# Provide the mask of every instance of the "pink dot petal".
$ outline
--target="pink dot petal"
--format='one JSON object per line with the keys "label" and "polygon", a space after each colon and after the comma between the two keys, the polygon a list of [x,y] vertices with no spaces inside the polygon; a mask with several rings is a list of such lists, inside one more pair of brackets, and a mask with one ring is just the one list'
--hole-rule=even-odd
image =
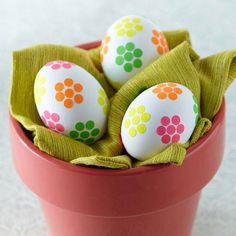
{"label": "pink dot petal", "polygon": [[53,122],[49,121],[48,122],[48,127],[51,129],[55,129],[55,124]]}
{"label": "pink dot petal", "polygon": [[171,137],[168,135],[164,135],[161,140],[162,140],[162,143],[165,144],[166,144],[170,143]]}
{"label": "pink dot petal", "polygon": [[57,62],[55,63],[63,64],[65,62],[61,60],[58,60],[54,62]]}
{"label": "pink dot petal", "polygon": [[170,118],[166,116],[163,116],[161,120],[162,125],[166,126],[169,125],[170,121]]}
{"label": "pink dot petal", "polygon": [[45,110],[47,111],[44,111],[44,115],[46,118],[47,119],[51,118],[50,117],[50,115],[49,111]]}
{"label": "pink dot petal", "polygon": [[167,133],[171,135],[175,133],[176,131],[175,126],[173,125],[171,125],[167,127]]}
{"label": "pink dot petal", "polygon": [[45,120],[44,116],[41,116],[41,119],[44,124],[47,125],[46,118]]}
{"label": "pink dot petal", "polygon": [[46,66],[50,66],[55,62],[52,61],[50,63],[49,61],[46,65]]}
{"label": "pink dot petal", "polygon": [[54,113],[51,114],[51,118],[54,122],[58,122],[60,120],[60,116],[58,114]]}
{"label": "pink dot petal", "polygon": [[56,124],[56,130],[59,132],[63,132],[64,130],[64,126],[61,124]]}
{"label": "pink dot petal", "polygon": [[178,125],[180,122],[180,117],[177,115],[176,115],[172,117],[172,122],[174,125]]}
{"label": "pink dot petal", "polygon": [[175,134],[172,138],[172,142],[174,143],[178,143],[180,139],[180,135],[179,134]]}
{"label": "pink dot petal", "polygon": [[161,136],[165,134],[166,132],[166,128],[164,126],[160,126],[156,129],[156,133]]}
{"label": "pink dot petal", "polygon": [[69,63],[64,63],[63,66],[64,68],[69,69],[73,66]]}
{"label": "pink dot petal", "polygon": [[185,128],[183,124],[181,124],[177,126],[177,133],[182,134],[183,133]]}
{"label": "pink dot petal", "polygon": [[61,66],[60,64],[54,64],[54,66],[53,64],[51,68],[55,70],[59,69]]}

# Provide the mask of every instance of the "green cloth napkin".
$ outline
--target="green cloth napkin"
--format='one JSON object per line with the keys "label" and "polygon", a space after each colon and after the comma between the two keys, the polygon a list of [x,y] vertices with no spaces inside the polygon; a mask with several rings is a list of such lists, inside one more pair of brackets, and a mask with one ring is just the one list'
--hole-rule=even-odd
{"label": "green cloth napkin", "polygon": [[[75,164],[124,169],[138,166],[165,163],[173,163],[179,165],[183,162],[188,147],[195,143],[210,129],[212,125],[211,121],[220,108],[223,96],[227,88],[236,76],[236,51],[228,51],[202,59],[195,53],[191,46],[189,34],[186,30],[164,31],[171,52],[164,55],[143,70],[127,82],[119,91],[115,92],[107,81],[103,73],[99,59],[99,47],[87,51],[82,49],[57,45],[41,45],[29,48],[19,51],[13,53],[13,69],[11,81],[10,106],[12,116],[22,124],[24,128],[32,132],[34,144],[41,150],[56,158]],[[56,60],[63,60],[70,61],[84,68],[94,76],[100,83],[108,94],[111,104],[108,121],[108,127],[106,135],[101,139],[90,146],[50,130],[44,127],[37,112],[34,100],[33,91],[34,81],[37,73],[40,68],[49,61]],[[173,144],[162,152],[145,161],[137,161],[126,154],[120,138],[120,130],[122,119],[131,101],[143,91],[157,83],[168,82],[176,82],[184,85],[192,91],[196,97],[199,105],[200,118],[193,134],[189,142],[183,145],[179,144]]]}

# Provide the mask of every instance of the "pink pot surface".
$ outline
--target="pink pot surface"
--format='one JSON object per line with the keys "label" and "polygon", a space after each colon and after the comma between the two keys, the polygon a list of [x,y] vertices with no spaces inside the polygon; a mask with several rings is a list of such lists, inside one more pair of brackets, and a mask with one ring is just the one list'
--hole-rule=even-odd
{"label": "pink pot surface", "polygon": [[[25,134],[20,124],[10,116],[11,138],[14,164],[18,173],[27,186],[39,197],[42,206],[52,235],[57,236],[100,236],[107,235],[117,236],[126,235],[131,236],[135,235],[148,236],[190,236],[193,222],[202,188],[208,183],[215,174],[219,167],[223,157],[225,136],[225,102],[223,101],[221,108],[214,120],[212,129],[187,151],[187,155],[181,167],[169,164],[142,167],[123,170],[103,169],[81,166],[75,166],[55,158],[39,150]],[[96,47],[101,43],[97,41],[79,46],[85,49]]]}

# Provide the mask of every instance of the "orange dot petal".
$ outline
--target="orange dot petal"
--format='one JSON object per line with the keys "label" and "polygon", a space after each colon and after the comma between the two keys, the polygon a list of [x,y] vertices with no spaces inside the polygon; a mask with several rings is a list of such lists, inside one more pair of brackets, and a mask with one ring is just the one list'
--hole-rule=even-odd
{"label": "orange dot petal", "polygon": [[172,88],[170,87],[166,87],[165,86],[164,91],[168,93],[172,92]]}
{"label": "orange dot petal", "polygon": [[182,90],[179,88],[174,88],[174,92],[178,94],[182,94]]}
{"label": "orange dot petal", "polygon": [[66,99],[64,102],[64,106],[67,108],[71,108],[73,105],[73,101],[70,99]]}
{"label": "orange dot petal", "polygon": [[176,100],[177,99],[177,95],[175,93],[171,93],[167,96],[172,100]]}
{"label": "orange dot petal", "polygon": [[106,36],[104,41],[106,42],[104,43],[108,43],[110,41],[111,37],[110,36]]}
{"label": "orange dot petal", "polygon": [[166,83],[161,83],[163,84],[159,84],[158,87],[166,87]]}
{"label": "orange dot petal", "polygon": [[153,43],[153,44],[157,45],[159,42],[158,38],[154,37],[151,38],[153,39],[151,39]]}
{"label": "orange dot petal", "polygon": [[76,91],[77,92],[81,92],[83,90],[83,86],[81,84],[77,83],[74,85],[75,92]]}
{"label": "orange dot petal", "polygon": [[83,102],[83,96],[79,94],[78,94],[74,97],[74,101],[79,104]]}
{"label": "orange dot petal", "polygon": [[74,81],[72,81],[74,80],[70,78],[66,78],[64,81],[64,84],[67,86],[72,86]]}
{"label": "orange dot petal", "polygon": [[178,85],[175,83],[170,82],[169,81],[168,86],[172,87],[176,87]]}
{"label": "orange dot petal", "polygon": [[65,92],[65,96],[69,98],[73,97],[74,95],[74,93],[73,89],[66,89]]}
{"label": "orange dot petal", "polygon": [[153,89],[153,93],[157,93],[161,92],[161,88],[159,87],[157,87]]}
{"label": "orange dot petal", "polygon": [[164,48],[162,46],[158,46],[157,49],[157,51],[161,56],[164,52]]}
{"label": "orange dot petal", "polygon": [[161,41],[162,46],[165,47],[166,46],[166,42],[164,38],[161,38],[160,43]]}
{"label": "orange dot petal", "polygon": [[100,61],[103,62],[104,60],[104,56],[101,52],[100,57]]}
{"label": "orange dot petal", "polygon": [[64,94],[61,92],[57,92],[59,93],[56,93],[55,97],[57,101],[61,101],[64,100]]}
{"label": "orange dot petal", "polygon": [[160,34],[159,33],[156,29],[153,29],[152,32],[155,36],[159,37]]}
{"label": "orange dot petal", "polygon": [[163,99],[167,98],[167,94],[163,92],[160,93],[156,96],[161,99]]}
{"label": "orange dot petal", "polygon": [[64,87],[63,83],[60,83],[60,82],[55,85],[55,90],[57,91],[61,91],[65,88]]}
{"label": "orange dot petal", "polygon": [[106,45],[103,50],[105,55],[106,54],[107,54],[108,51],[108,47]]}

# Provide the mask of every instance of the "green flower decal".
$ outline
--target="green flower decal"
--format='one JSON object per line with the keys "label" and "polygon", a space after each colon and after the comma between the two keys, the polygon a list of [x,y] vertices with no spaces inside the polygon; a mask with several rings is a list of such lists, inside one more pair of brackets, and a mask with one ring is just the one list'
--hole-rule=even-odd
{"label": "green flower decal", "polygon": [[144,27],[143,26],[141,23],[141,19],[137,18],[133,18],[127,17],[123,19],[118,23],[114,27],[116,31],[117,29],[117,35],[119,36],[123,36],[125,35],[129,37],[133,37],[136,33],[137,32],[142,31]]}
{"label": "green flower decal", "polygon": [[109,100],[104,90],[105,89],[100,88],[99,90],[99,94],[98,101],[99,105],[103,107],[103,111],[106,117],[107,113],[108,115]]}
{"label": "green flower decal", "polygon": [[195,121],[196,125],[197,124],[199,116],[198,113],[198,106],[197,99],[194,95],[193,98],[194,101],[193,110],[196,116]]}
{"label": "green flower decal", "polygon": [[116,50],[118,55],[115,59],[116,64],[120,66],[122,64],[125,71],[126,72],[130,72],[134,69],[132,68],[141,68],[142,64],[142,60],[139,58],[141,58],[143,53],[141,49],[139,48],[135,48],[135,44],[131,42],[129,42],[124,46],[122,45],[118,46],[117,50]]}
{"label": "green flower decal", "polygon": [[99,135],[100,131],[100,129],[99,128],[95,128],[95,124],[94,121],[90,120],[84,123],[82,122],[77,122],[75,125],[75,130],[70,131],[69,134],[70,137],[79,141],[83,142],[87,144],[90,144],[94,142],[96,137]]}
{"label": "green flower decal", "polygon": [[150,120],[151,116],[148,112],[145,112],[145,107],[144,105],[140,105],[136,108],[131,108],[128,112],[128,117],[124,122],[124,127],[129,130],[128,131],[129,136],[134,137],[138,134],[136,133],[143,134],[146,132],[146,125],[143,123],[147,123]]}
{"label": "green flower decal", "polygon": [[46,79],[46,77],[44,76],[37,75],[36,80],[35,78],[34,93],[35,101],[37,105],[41,103],[41,97],[45,95],[46,91],[45,87],[44,86]]}

